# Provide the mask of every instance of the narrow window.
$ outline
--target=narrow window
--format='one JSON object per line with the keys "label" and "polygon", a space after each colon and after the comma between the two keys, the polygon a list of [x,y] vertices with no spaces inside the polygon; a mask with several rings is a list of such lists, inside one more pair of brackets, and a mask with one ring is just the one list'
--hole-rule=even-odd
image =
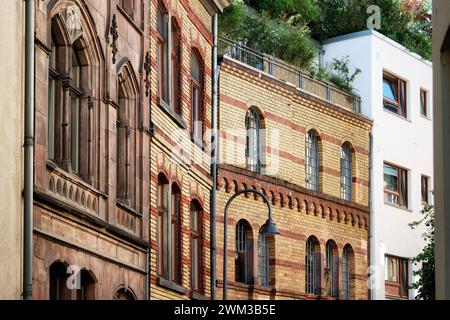
{"label": "narrow window", "polygon": [[180,85],[181,63],[181,55],[180,36],[180,32],[178,27],[173,20],[171,27],[171,53],[172,73],[171,77],[172,82],[171,105],[172,108],[175,113],[179,114],[181,113],[180,106],[180,100],[181,94]]}
{"label": "narrow window", "polygon": [[203,143],[203,99],[202,95],[203,91],[203,78],[200,59],[197,53],[194,50],[191,55],[191,63],[190,67],[191,71],[191,97],[192,119],[192,131],[194,140],[197,144],[202,145]]}
{"label": "narrow window", "polygon": [[320,246],[318,245],[318,241],[315,237],[310,237],[306,244],[305,266],[306,268],[306,287],[305,291],[309,294],[320,294],[320,289],[321,291],[320,285],[321,281],[320,276],[321,269],[320,260]]}
{"label": "narrow window", "polygon": [[396,205],[404,208],[408,208],[408,182],[407,171],[389,164],[384,164],[384,188],[385,202],[387,203]]}
{"label": "narrow window", "polygon": [[397,114],[403,117],[407,118],[407,102],[406,93],[407,86],[405,81],[398,78],[384,73],[383,81],[384,109]]}
{"label": "narrow window", "polygon": [[67,286],[67,282],[69,275],[67,272],[67,267],[62,263],[55,263],[50,266],[49,272],[50,284],[50,294],[49,296],[50,300],[70,300],[71,296],[70,292]]}
{"label": "narrow window", "polygon": [[268,237],[260,233],[258,239],[258,281],[260,286],[267,287],[270,285],[270,271],[269,248],[269,244]]}
{"label": "narrow window", "polygon": [[420,99],[421,115],[425,117],[428,117],[428,92],[425,90],[421,89],[420,92]]}
{"label": "narrow window", "polygon": [[316,191],[320,191],[319,178],[320,169],[319,158],[319,149],[318,140],[317,136],[314,131],[309,131],[306,137],[306,181],[306,187],[311,190]]}
{"label": "narrow window", "polygon": [[328,294],[333,297],[337,297],[339,295],[338,288],[338,261],[337,248],[336,244],[332,241],[328,241],[326,247],[325,267],[326,283],[326,288],[328,288]]}
{"label": "narrow window", "polygon": [[157,11],[157,36],[158,40],[157,49],[158,75],[158,92],[159,98],[165,102],[166,104],[170,104],[169,93],[169,61],[168,57],[169,51],[169,41],[168,37],[169,33],[169,15],[163,11],[162,5],[159,5]]}
{"label": "narrow window", "polygon": [[167,280],[177,283],[181,283],[181,227],[180,229],[182,204],[181,203],[181,191],[175,183],[169,190],[169,181],[161,174],[158,179],[158,192],[157,196],[158,218],[158,267],[159,275]]}
{"label": "narrow window", "polygon": [[253,107],[248,112],[246,118],[247,140],[246,157],[247,155],[247,169],[254,172],[261,173],[261,166],[262,162],[261,160],[262,156],[261,121],[259,114]]}
{"label": "narrow window", "polygon": [[167,180],[164,176],[160,175],[158,178],[157,201],[158,213],[158,222],[157,226],[158,230],[158,274],[164,278],[169,279],[168,268],[169,261],[168,256],[168,239],[169,203],[169,184]]}
{"label": "narrow window", "polygon": [[345,143],[342,147],[341,154],[341,198],[346,199],[344,200],[352,201],[352,186],[353,182],[352,163],[352,157],[353,155],[352,150],[349,144]]}
{"label": "narrow window", "polygon": [[77,54],[73,48],[71,50],[71,67],[70,71],[71,81],[71,145],[71,168],[74,173],[79,173],[80,155],[79,151],[80,149],[80,99],[82,95],[82,90],[80,89],[81,77],[81,65]]}
{"label": "narrow window", "polygon": [[175,183],[172,187],[172,192],[171,199],[172,203],[171,208],[171,237],[170,241],[171,251],[171,260],[170,264],[172,273],[171,274],[171,281],[181,284],[181,212],[182,208],[181,199],[181,191]]}
{"label": "narrow window", "polygon": [[343,298],[346,300],[352,299],[353,296],[354,286],[353,282],[355,277],[351,277],[351,274],[354,273],[354,253],[352,248],[349,244],[344,247],[343,253],[342,260],[343,258],[342,265],[342,286]]}
{"label": "narrow window", "polygon": [[56,94],[56,83],[58,76],[57,70],[56,47],[52,37],[50,57],[49,58],[49,74],[48,97],[48,159],[55,160],[55,130]]}
{"label": "narrow window", "polygon": [[425,204],[429,204],[429,178],[425,176],[422,175],[421,178],[421,193],[422,203]]}
{"label": "narrow window", "polygon": [[235,270],[236,282],[246,284],[250,284],[250,262],[250,252],[251,254],[249,239],[249,233],[250,229],[248,223],[245,221],[240,221],[236,227],[236,251]]}
{"label": "narrow window", "polygon": [[202,209],[198,202],[195,201],[191,203],[191,215],[190,219],[191,227],[191,280],[192,290],[197,291],[195,292],[203,293],[203,283],[202,279],[203,269],[203,258],[202,260],[203,252],[202,227]]}
{"label": "narrow window", "polygon": [[80,272],[79,279],[80,283],[79,285],[79,289],[76,290],[76,300],[94,300],[95,298],[95,281],[91,275],[87,270],[81,270]]}

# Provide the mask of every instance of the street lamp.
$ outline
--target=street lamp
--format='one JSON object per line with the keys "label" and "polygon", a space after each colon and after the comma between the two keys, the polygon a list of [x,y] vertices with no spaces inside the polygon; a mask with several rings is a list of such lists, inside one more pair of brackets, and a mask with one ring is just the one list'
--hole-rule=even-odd
{"label": "street lamp", "polygon": [[272,218],[272,208],[271,204],[266,196],[262,192],[255,190],[251,189],[247,189],[238,192],[231,197],[227,203],[225,207],[224,216],[224,245],[223,249],[224,253],[223,262],[223,300],[227,300],[227,244],[228,226],[227,222],[228,210],[229,207],[236,198],[240,195],[246,193],[253,193],[258,195],[262,197],[264,201],[267,205],[269,210],[269,216],[267,221],[262,227],[260,233],[264,236],[280,235],[280,233],[274,222]]}

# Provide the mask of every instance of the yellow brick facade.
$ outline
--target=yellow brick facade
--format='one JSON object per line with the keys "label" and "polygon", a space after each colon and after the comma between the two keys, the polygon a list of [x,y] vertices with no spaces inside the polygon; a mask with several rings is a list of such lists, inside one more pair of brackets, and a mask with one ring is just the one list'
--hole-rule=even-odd
{"label": "yellow brick facade", "polygon": [[[325,248],[328,240],[333,240],[337,246],[337,256],[341,259],[345,245],[350,245],[353,251],[350,291],[350,299],[368,299],[367,275],[368,271],[368,244],[369,212],[368,206],[369,176],[369,160],[371,121],[361,116],[336,106],[224,56],[221,64],[220,83],[220,143],[219,190],[217,208],[217,278],[219,282],[219,297],[223,283],[223,214],[226,203],[236,191],[250,188],[262,191],[273,204],[274,219],[282,234],[270,241],[270,286],[266,288],[256,284],[246,285],[235,283],[235,254],[236,224],[243,219],[250,223],[252,240],[250,258],[253,262],[250,272],[256,279],[258,260],[258,247],[257,242],[259,231],[267,219],[267,208],[261,198],[257,199],[252,195],[239,197],[230,208],[228,222],[228,260],[229,298],[246,299],[313,299],[326,297],[324,268]],[[246,170],[246,115],[250,107],[256,108],[261,116],[264,139],[263,156],[263,176]],[[319,240],[322,259],[321,277],[322,294],[318,296],[305,294],[305,265],[306,243],[310,236],[314,236]],[[306,134],[312,128],[319,136],[320,180],[320,193],[305,189],[305,147]],[[341,200],[340,171],[341,146],[348,141],[353,148],[353,202]],[[342,261],[339,265],[339,294],[342,299]]]}
{"label": "yellow brick facade", "polygon": [[[208,149],[202,148],[192,142],[190,129],[191,117],[190,59],[193,48],[197,51],[203,63],[203,88],[204,128],[205,132],[203,140],[205,146],[210,139],[211,95],[212,35],[211,33],[212,13],[205,6],[205,1],[196,0],[192,1],[168,0],[151,1],[151,26],[152,30],[151,45],[152,68],[151,85],[152,98],[151,113],[151,120],[154,131],[150,152],[151,174],[150,199],[151,207],[150,232],[151,244],[150,260],[151,282],[151,299],[159,299],[166,300],[170,299],[181,300],[194,298],[191,288],[190,215],[190,204],[194,199],[201,204],[203,211],[203,243],[204,249],[202,255],[204,271],[202,282],[204,283],[203,298],[208,298],[210,294],[210,234],[209,230],[210,220],[210,191],[212,187],[212,182],[210,174],[210,156]],[[158,175],[163,174],[170,184],[175,183],[180,187],[182,196],[181,223],[181,280],[178,286],[186,292],[179,292],[160,282],[161,277],[158,270],[158,236],[157,221],[158,217],[157,202]],[[180,81],[181,111],[181,118],[182,122],[174,120],[172,116],[158,104],[158,96],[157,40],[156,31],[157,21],[156,10],[158,5],[162,5],[166,11],[175,19],[181,31],[181,77]]]}

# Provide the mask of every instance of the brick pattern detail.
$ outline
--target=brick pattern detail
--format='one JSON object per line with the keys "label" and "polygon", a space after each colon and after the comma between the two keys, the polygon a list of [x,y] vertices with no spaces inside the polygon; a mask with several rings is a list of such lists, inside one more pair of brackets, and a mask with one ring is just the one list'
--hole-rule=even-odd
{"label": "brick pattern detail", "polygon": [[[223,284],[223,236],[224,220],[223,213],[226,203],[235,192],[248,188],[259,190],[267,196],[273,207],[273,217],[281,233],[270,244],[271,286],[266,289],[255,284],[249,286],[235,283],[235,225],[244,218],[251,226],[252,274],[257,275],[257,239],[260,229],[267,219],[267,208],[258,195],[244,195],[238,197],[230,208],[227,223],[229,235],[227,240],[228,258],[229,299],[330,299],[325,291],[324,257],[327,240],[332,240],[337,244],[338,258],[342,258],[344,247],[350,244],[354,253],[352,262],[354,267],[350,275],[351,299],[367,299],[368,245],[370,211],[368,206],[369,156],[369,134],[372,124],[370,120],[310,95],[291,86],[224,57],[221,63],[220,94],[220,157],[216,231],[219,298]],[[250,107],[255,107],[262,116],[265,146],[263,160],[266,164],[262,175],[246,170],[245,150],[246,146],[245,116]],[[322,296],[305,294],[305,266],[306,240],[312,236],[319,238],[322,269]],[[313,192],[305,188],[305,136],[313,128],[319,135],[320,176],[321,192]],[[348,141],[354,149],[353,178],[353,202],[340,199],[340,158],[341,146]],[[339,267],[339,294],[342,299],[342,261]]]}

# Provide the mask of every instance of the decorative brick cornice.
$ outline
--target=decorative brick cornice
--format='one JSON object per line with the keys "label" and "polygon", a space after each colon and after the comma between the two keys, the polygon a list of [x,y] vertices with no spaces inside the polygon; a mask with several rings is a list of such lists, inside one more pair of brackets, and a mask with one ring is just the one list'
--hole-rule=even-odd
{"label": "decorative brick cornice", "polygon": [[219,181],[218,190],[222,189],[227,193],[239,191],[243,185],[260,190],[269,197],[273,205],[287,208],[333,221],[335,220],[339,223],[350,224],[354,227],[369,229],[370,209],[362,205],[318,192],[312,191],[280,179],[268,176],[264,176],[244,169],[229,165],[219,165]]}

